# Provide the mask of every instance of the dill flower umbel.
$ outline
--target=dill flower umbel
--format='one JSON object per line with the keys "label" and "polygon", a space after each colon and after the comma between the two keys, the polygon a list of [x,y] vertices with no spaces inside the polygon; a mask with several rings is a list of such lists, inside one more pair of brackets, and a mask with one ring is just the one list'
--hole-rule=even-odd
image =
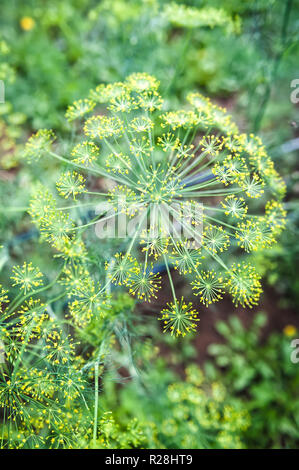
{"label": "dill flower umbel", "polygon": [[31,136],[26,144],[25,151],[25,156],[30,162],[31,158],[37,160],[45,154],[47,154],[47,152],[50,148],[54,140],[54,134],[51,130],[43,129]]}
{"label": "dill flower umbel", "polygon": [[31,262],[29,263],[24,262],[23,266],[17,266],[13,267],[13,274],[10,278],[14,281],[13,286],[19,286],[23,291],[25,295],[30,291],[42,285],[43,281],[42,280],[43,275],[38,268],[33,266]]}
{"label": "dill flower umbel", "polygon": [[174,300],[162,313],[165,329],[176,335],[183,335],[194,330],[197,318],[192,305],[177,299],[172,274],[173,267],[190,282],[195,296],[207,307],[228,293],[236,305],[249,306],[256,305],[262,292],[259,275],[248,260],[248,254],[272,246],[285,224],[285,212],[281,200],[285,192],[285,184],[278,174],[260,138],[254,135],[241,133],[225,109],[214,104],[206,97],[197,92],[189,93],[185,107],[177,110],[163,110],[163,101],[158,91],[159,83],[156,78],[144,73],[133,73],[123,82],[101,84],[84,99],[76,102],[67,109],[66,118],[72,121],[78,118],[77,133],[70,149],[62,155],[51,131],[43,130],[30,137],[25,149],[25,155],[31,161],[47,155],[60,161],[67,167],[57,182],[58,193],[64,198],[71,197],[78,199],[74,205],[64,207],[48,189],[39,186],[31,199],[30,214],[42,235],[69,264],[79,261],[89,270],[88,264],[92,256],[92,227],[100,239],[114,238],[115,254],[106,253],[106,278],[98,284],[91,278],[82,282],[70,304],[71,315],[78,321],[88,322],[94,315],[101,316],[111,285],[124,288],[140,301],[151,301],[162,287],[161,270],[166,270]]}
{"label": "dill flower umbel", "polygon": [[171,330],[171,335],[180,336],[180,335],[184,336],[191,331],[196,331],[196,324],[199,320],[196,310],[192,308],[192,302],[188,303],[184,302],[184,298],[181,298],[179,302],[176,302],[172,304],[168,304],[167,308],[163,309],[161,312],[161,316],[160,320],[162,320],[164,324],[164,331]]}
{"label": "dill flower umbel", "polygon": [[238,31],[240,27],[238,20],[233,20],[223,8],[206,7],[199,9],[194,7],[190,7],[183,4],[178,4],[174,2],[171,2],[164,7],[164,16],[172,23],[176,26],[181,27],[193,28],[207,26],[211,27],[220,26],[224,26],[228,32],[234,31]]}
{"label": "dill flower umbel", "polygon": [[217,276],[217,275],[214,271],[210,271],[204,272],[204,271],[198,274],[200,275],[191,284],[194,291],[194,295],[200,296],[201,302],[208,306],[213,303],[223,298],[222,294],[224,293],[224,283],[222,278]]}
{"label": "dill flower umbel", "polygon": [[13,295],[0,287],[0,296],[2,300],[2,312],[0,320],[1,350],[3,345],[3,357],[1,357],[0,392],[0,407],[3,415],[1,425],[1,448],[38,448],[43,447],[52,448],[75,447],[79,437],[83,433],[89,442],[92,431],[92,419],[86,404],[87,395],[87,383],[81,369],[80,360],[76,355],[74,343],[50,307],[55,297],[49,297],[49,303],[42,302],[36,295],[41,290],[50,288],[54,283],[39,288],[41,273],[29,263],[13,268],[13,279],[22,292],[8,303],[7,299]]}
{"label": "dill flower umbel", "polygon": [[74,171],[72,172],[68,171],[62,174],[56,184],[57,189],[60,195],[68,199],[71,195],[75,200],[77,195],[85,191],[85,178],[80,174]]}

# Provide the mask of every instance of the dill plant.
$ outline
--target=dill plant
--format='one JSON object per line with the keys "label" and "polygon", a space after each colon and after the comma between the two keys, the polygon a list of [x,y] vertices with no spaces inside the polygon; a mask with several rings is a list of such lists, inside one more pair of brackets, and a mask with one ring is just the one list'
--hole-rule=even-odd
{"label": "dill plant", "polygon": [[[163,100],[158,91],[159,83],[156,78],[145,73],[133,73],[124,81],[96,87],[88,97],[75,102],[67,109],[66,117],[72,124],[75,141],[61,154],[52,131],[43,129],[30,137],[25,148],[25,157],[32,162],[41,158],[55,158],[65,169],[57,181],[57,191],[62,198],[74,201],[66,205],[46,187],[39,184],[32,198],[29,211],[44,240],[48,242],[65,261],[63,280],[70,297],[69,310],[73,321],[80,326],[86,324],[96,315],[104,315],[109,309],[109,299],[112,288],[123,287],[140,301],[150,301],[157,296],[162,284],[158,266],[164,264],[169,279],[173,300],[160,314],[165,330],[169,330],[172,335],[179,336],[195,330],[199,316],[190,303],[177,296],[172,273],[173,267],[191,283],[193,293],[206,307],[220,300],[226,293],[230,295],[234,304],[251,307],[257,304],[262,291],[259,274],[250,262],[249,254],[271,246],[285,225],[285,212],[281,200],[285,192],[285,186],[259,137],[242,133],[225,110],[197,92],[188,94],[185,108],[173,111],[163,109]],[[96,280],[91,274],[89,268],[96,239],[91,232],[100,222],[101,226],[118,217],[134,221],[134,230],[121,236],[116,234],[114,255],[107,254],[106,274]],[[87,207],[100,209],[82,223],[82,210]],[[190,209],[188,224],[184,217]],[[148,220],[149,211],[155,215]],[[183,236],[177,232],[183,227]],[[166,214],[170,216],[165,224]]]}
{"label": "dill plant", "polygon": [[[67,109],[66,117],[73,127],[69,145],[64,148],[55,143],[54,132],[45,129],[32,136],[26,145],[25,156],[34,165],[37,160],[51,157],[64,167],[56,185],[57,193],[38,183],[31,199],[29,212],[43,240],[53,248],[59,269],[52,281],[29,261],[14,267],[10,273],[11,289],[0,286],[0,331],[5,353],[5,362],[0,365],[1,448],[139,447],[148,445],[242,447],[239,436],[248,426],[248,416],[244,411],[227,405],[223,388],[216,382],[209,397],[201,387],[198,371],[187,370],[186,383],[176,383],[168,387],[166,397],[172,418],[166,415],[159,432],[159,423],[134,420],[124,422],[110,412],[102,413],[99,402],[99,381],[117,337],[129,351],[130,345],[126,340],[126,326],[134,320],[124,312],[134,307],[134,299],[151,302],[163,286],[158,267],[164,264],[174,299],[160,313],[163,329],[175,336],[183,336],[197,328],[198,316],[191,302],[177,296],[172,274],[174,268],[190,282],[194,293],[206,307],[218,301],[227,293],[236,305],[251,306],[257,304],[261,291],[260,277],[250,262],[249,254],[272,246],[284,225],[285,212],[281,202],[285,187],[259,138],[240,133],[226,112],[198,93],[189,93],[184,109],[169,112],[158,92],[158,80],[146,74],[133,74],[123,82],[99,86],[86,98],[77,101]],[[114,218],[107,211],[97,214],[87,210],[104,202],[130,219],[145,216],[151,204],[155,205],[157,235],[153,238],[150,226],[138,227],[134,235],[108,243],[96,239],[92,227]],[[160,17],[177,27],[222,26],[230,32],[239,30],[239,23],[222,10],[208,8],[199,10],[172,3],[165,6]],[[189,236],[181,240],[176,237],[177,222],[186,208],[186,202],[202,202],[204,211],[185,228]],[[17,164],[10,154],[17,144],[7,136],[7,127],[0,123],[8,157],[4,163],[8,169]],[[166,207],[172,209],[173,231],[169,236],[163,222]],[[102,243],[105,271],[95,255],[95,243]],[[58,315],[53,305],[66,300],[68,314]],[[204,436],[200,445],[193,437],[194,431]],[[128,293],[116,294],[116,288],[126,289]],[[138,395],[131,410],[134,415]],[[148,436],[153,433],[153,440],[149,445]]]}
{"label": "dill plant", "polygon": [[75,357],[75,349],[72,338],[65,331],[60,321],[51,314],[50,304],[56,299],[50,296],[45,304],[36,294],[52,286],[48,285],[41,287],[40,271],[25,263],[23,267],[15,267],[12,278],[22,291],[10,304],[9,299],[9,292],[1,288],[2,313],[0,323],[1,338],[5,354],[5,361],[1,364],[0,385],[0,406],[2,410],[2,422],[0,426],[0,436],[1,448],[33,448],[46,447],[50,448],[73,447],[78,439],[85,434],[85,439],[92,430],[92,426],[88,420],[88,414],[83,406],[87,397],[87,383],[80,371],[80,364]]}
{"label": "dill plant", "polygon": [[[68,318],[61,318],[55,307],[57,301],[65,296],[64,292],[57,293],[56,285],[59,275],[50,282],[43,279],[41,271],[30,263],[24,263],[23,266],[15,266],[11,273],[12,287],[10,291],[0,285],[0,302],[2,312],[0,318],[1,357],[0,370],[0,408],[1,412],[0,433],[0,448],[24,449],[47,448],[104,448],[115,447],[120,448],[137,447],[143,443],[144,436],[137,421],[133,419],[121,427],[111,413],[98,407],[98,382],[106,360],[107,351],[112,347],[113,339],[114,323],[120,322],[120,312],[124,315],[125,308],[132,308],[132,298],[111,299],[109,313],[109,321],[99,327],[99,321],[90,322],[89,328],[75,328]],[[21,292],[13,298],[13,285]],[[106,335],[100,334],[101,329],[105,329]],[[84,348],[92,351],[86,354]],[[95,391],[91,386],[95,381]],[[65,276],[69,275],[66,268]]]}

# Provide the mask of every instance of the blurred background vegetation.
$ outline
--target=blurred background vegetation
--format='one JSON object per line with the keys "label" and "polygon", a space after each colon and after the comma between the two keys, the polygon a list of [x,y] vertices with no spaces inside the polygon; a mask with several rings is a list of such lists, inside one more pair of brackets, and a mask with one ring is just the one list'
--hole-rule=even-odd
{"label": "blurred background vegetation", "polygon": [[[251,311],[240,308],[235,313],[225,300],[209,310],[202,308],[199,337],[181,340],[163,337],[156,324],[151,322],[150,306],[137,307],[129,298],[120,298],[115,308],[134,329],[128,328],[126,339],[116,338],[120,345],[111,353],[101,385],[102,434],[107,447],[165,447],[172,448],[237,446],[258,447],[299,447],[299,405],[296,401],[299,382],[299,364],[290,363],[291,340],[299,336],[299,243],[299,169],[298,165],[299,133],[299,106],[291,101],[291,82],[298,77],[299,47],[299,2],[295,0],[225,0],[190,1],[144,0],[64,0],[38,1],[4,0],[1,5],[0,28],[0,78],[5,84],[5,103],[0,104],[0,279],[5,286],[9,267],[29,258],[46,272],[56,271],[51,252],[37,244],[37,235],[26,213],[31,186],[37,181],[56,181],[57,167],[51,162],[39,163],[30,168],[22,162],[23,144],[30,134],[39,128],[53,128],[62,139],[69,127],[64,118],[65,109],[73,100],[88,96],[89,90],[99,84],[123,79],[130,73],[140,71],[153,74],[161,81],[161,90],[168,108],[183,101],[187,92],[198,90],[230,110],[242,131],[259,133],[263,139],[278,171],[283,175],[288,189],[285,207],[288,211],[287,227],[278,244],[252,257],[252,261],[264,275],[264,296],[259,307]],[[91,325],[80,339],[90,348],[95,348],[101,340],[96,331],[96,325]],[[18,212],[9,212],[9,206],[21,208]],[[225,422],[219,422],[220,408]]]}

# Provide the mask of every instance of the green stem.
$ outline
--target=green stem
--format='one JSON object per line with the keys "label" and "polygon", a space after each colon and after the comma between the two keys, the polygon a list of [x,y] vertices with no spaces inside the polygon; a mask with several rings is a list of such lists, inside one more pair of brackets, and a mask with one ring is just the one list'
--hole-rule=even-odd
{"label": "green stem", "polygon": [[95,448],[96,446],[97,435],[98,415],[98,411],[99,391],[99,361],[97,360],[95,364],[95,396],[94,401],[95,399],[94,410],[94,415],[93,434],[93,442]]}
{"label": "green stem", "polygon": [[103,170],[87,167],[78,164],[71,160],[65,158],[55,153],[50,151],[49,154],[55,158],[63,162],[73,166],[77,168],[79,168],[85,171],[89,171],[96,174],[100,175],[102,177],[106,177],[113,180],[117,181],[119,183],[127,185],[128,183],[119,177],[113,176]]}
{"label": "green stem", "polygon": [[163,255],[165,264],[169,280],[173,297],[175,305],[177,304],[177,301],[175,291],[174,285],[173,283],[171,274],[169,268],[168,262],[166,257],[164,253]]}

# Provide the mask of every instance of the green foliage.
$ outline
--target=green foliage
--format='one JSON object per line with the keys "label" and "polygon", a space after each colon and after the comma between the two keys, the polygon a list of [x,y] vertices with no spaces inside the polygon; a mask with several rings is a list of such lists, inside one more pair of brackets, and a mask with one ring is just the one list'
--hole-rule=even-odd
{"label": "green foliage", "polygon": [[278,448],[282,447],[291,448],[297,448],[299,441],[298,425],[299,421],[299,409],[297,395],[299,380],[298,365],[291,361],[292,346],[291,341],[296,334],[296,327],[286,327],[283,333],[272,333],[265,343],[260,342],[261,328],[265,325],[267,318],[265,314],[260,313],[255,315],[250,328],[246,330],[237,316],[231,316],[227,323],[221,322],[217,324],[217,330],[225,340],[224,344],[214,344],[209,347],[209,352],[214,358],[217,369],[211,363],[207,364],[206,369],[209,376],[214,378],[220,376],[230,389],[232,396],[242,400],[253,418],[250,426],[244,435],[245,446],[259,448]]}
{"label": "green foliage", "polygon": [[[101,82],[122,79],[130,72],[141,70],[157,73],[161,79],[166,72],[173,79],[175,71],[172,64],[176,57],[178,47],[184,46],[184,38],[168,42],[168,37],[173,27],[172,17],[176,7],[174,3],[157,0],[129,1],[100,2],[71,0],[67,2],[56,0],[43,2],[42,6],[33,1],[27,2],[25,8],[22,1],[17,0],[13,9],[9,4],[3,5],[1,28],[2,35],[13,50],[10,60],[11,66],[21,72],[16,75],[16,80],[13,94],[10,88],[7,89],[7,99],[11,100],[16,109],[21,109],[31,121],[33,129],[48,126],[57,128],[64,125],[60,113],[68,103],[81,96],[90,88]],[[234,20],[224,11],[213,10],[212,21],[209,7],[193,11],[199,15],[200,25],[208,28],[215,27],[234,29]],[[123,54],[125,48],[127,54],[125,61]],[[183,22],[184,27],[194,26]],[[169,80],[165,76],[165,84]]]}
{"label": "green foliage", "polygon": [[117,392],[111,376],[104,380],[104,388],[102,398],[108,407],[116,409],[120,421],[126,423],[133,416],[137,417],[145,437],[144,447],[149,448],[243,448],[243,443],[240,437],[250,424],[250,417],[238,400],[231,400],[226,389],[219,382],[207,383],[198,366],[190,365],[186,370],[186,376],[184,380],[170,373],[165,368],[166,364],[161,360],[155,360],[154,366],[132,380],[122,385],[120,391]]}

